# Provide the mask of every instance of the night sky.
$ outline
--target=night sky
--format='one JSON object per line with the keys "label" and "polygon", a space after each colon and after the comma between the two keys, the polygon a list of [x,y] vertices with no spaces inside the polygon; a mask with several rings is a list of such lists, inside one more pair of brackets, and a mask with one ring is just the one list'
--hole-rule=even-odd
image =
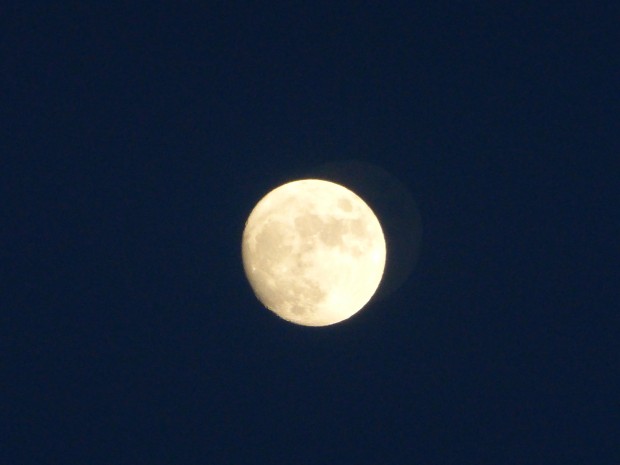
{"label": "night sky", "polygon": [[[0,464],[493,464],[620,464],[620,347],[618,335],[618,169],[612,168],[620,153],[620,41],[617,36],[620,8],[616,2],[434,2],[198,2],[14,2],[0,12],[0,393]],[[323,328],[298,327],[276,317],[258,302],[245,278],[241,258],[241,235],[248,215],[260,197],[284,182],[307,177],[324,165],[351,161],[369,164],[389,173],[405,185],[421,217],[422,236],[415,265],[402,285],[341,324]],[[412,232],[403,230],[387,236],[388,247]]]}

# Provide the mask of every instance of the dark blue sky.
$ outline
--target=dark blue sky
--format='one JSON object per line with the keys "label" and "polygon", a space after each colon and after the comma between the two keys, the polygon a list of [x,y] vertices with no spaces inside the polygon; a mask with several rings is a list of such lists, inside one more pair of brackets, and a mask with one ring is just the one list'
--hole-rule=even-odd
{"label": "dark blue sky", "polygon": [[[496,2],[386,2],[287,2],[283,5],[207,1],[203,2],[64,2],[64,6],[16,2],[0,14],[1,88],[0,112],[1,252],[0,335],[2,382],[0,462],[10,464],[520,464],[616,464],[618,442],[618,356],[616,279],[618,230],[617,171],[610,167],[619,154],[618,8],[615,4],[517,2],[505,7]],[[351,159],[372,163],[396,175],[409,189],[420,210],[424,232],[417,266],[401,288],[341,325],[319,329],[296,327],[273,316],[258,303],[243,275],[239,245],[245,220],[258,199],[280,183],[306,176],[322,164]]]}

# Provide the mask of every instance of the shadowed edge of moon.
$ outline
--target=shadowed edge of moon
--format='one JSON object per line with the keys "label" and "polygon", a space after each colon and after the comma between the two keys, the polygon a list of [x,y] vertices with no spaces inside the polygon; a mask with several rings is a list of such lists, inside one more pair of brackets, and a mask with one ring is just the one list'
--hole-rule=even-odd
{"label": "shadowed edge of moon", "polygon": [[387,245],[386,265],[382,281],[372,300],[382,300],[400,288],[410,276],[418,260],[422,235],[422,220],[419,210],[411,192],[402,181],[385,169],[374,164],[357,160],[347,160],[325,163],[310,170],[307,176],[334,182],[343,185],[357,194],[369,205],[381,223]]}

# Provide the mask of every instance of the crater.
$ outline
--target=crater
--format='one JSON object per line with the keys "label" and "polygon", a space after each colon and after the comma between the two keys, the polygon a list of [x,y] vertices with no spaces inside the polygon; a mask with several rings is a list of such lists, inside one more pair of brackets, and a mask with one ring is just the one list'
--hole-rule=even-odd
{"label": "crater", "polygon": [[270,264],[280,262],[292,252],[293,248],[293,238],[289,229],[285,223],[275,221],[266,224],[256,236],[256,262]]}
{"label": "crater", "polygon": [[355,219],[350,222],[350,229],[351,233],[357,236],[366,236],[366,223],[363,219],[359,218]]}
{"label": "crater", "polygon": [[348,212],[352,211],[353,207],[352,206],[351,201],[345,198],[339,198],[337,202],[338,207],[343,210],[347,212]]}
{"label": "crater", "polygon": [[325,224],[320,232],[320,238],[323,243],[331,247],[342,245],[343,241],[343,236],[346,231],[346,223],[336,220],[332,219]]}
{"label": "crater", "polygon": [[321,230],[323,223],[320,218],[316,215],[308,214],[295,218],[294,223],[297,230],[303,237],[316,234]]}

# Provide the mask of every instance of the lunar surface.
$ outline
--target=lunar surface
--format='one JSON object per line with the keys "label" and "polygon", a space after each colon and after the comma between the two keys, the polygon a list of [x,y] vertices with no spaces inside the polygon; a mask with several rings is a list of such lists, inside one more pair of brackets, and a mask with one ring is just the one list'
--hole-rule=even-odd
{"label": "lunar surface", "polygon": [[284,319],[297,324],[309,326],[324,326],[340,322],[354,315],[369,302],[381,282],[386,260],[386,245],[381,225],[370,207],[357,195],[343,186],[323,180],[307,179],[285,184],[268,193],[255,207],[247,220],[242,239],[242,254],[245,273],[256,296],[266,307]]}

